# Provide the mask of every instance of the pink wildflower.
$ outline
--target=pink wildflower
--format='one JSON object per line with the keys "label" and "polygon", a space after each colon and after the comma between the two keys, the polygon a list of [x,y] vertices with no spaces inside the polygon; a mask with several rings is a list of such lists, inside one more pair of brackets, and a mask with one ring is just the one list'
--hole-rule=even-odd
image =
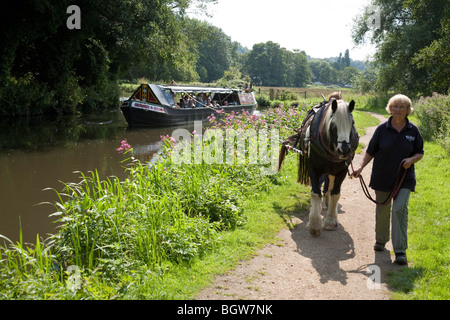
{"label": "pink wildflower", "polygon": [[120,154],[122,154],[126,152],[131,149],[131,147],[128,143],[125,139],[121,141],[121,143],[120,147],[115,150]]}

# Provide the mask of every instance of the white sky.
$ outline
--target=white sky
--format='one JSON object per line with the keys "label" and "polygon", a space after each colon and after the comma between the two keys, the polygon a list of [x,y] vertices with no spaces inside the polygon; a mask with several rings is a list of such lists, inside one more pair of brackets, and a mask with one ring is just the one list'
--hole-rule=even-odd
{"label": "white sky", "polygon": [[205,20],[222,29],[224,33],[231,37],[231,41],[236,41],[251,49],[255,43],[272,41],[289,50],[299,49],[304,50],[306,54],[314,58],[323,58],[339,56],[340,51],[344,56],[345,49],[349,49],[351,59],[356,60],[363,60],[374,53],[374,48],[368,45],[356,48],[351,38],[351,30],[354,17],[362,12],[365,6],[369,4],[371,0],[218,0],[218,4],[209,6],[209,11],[212,17],[190,15],[200,20]]}

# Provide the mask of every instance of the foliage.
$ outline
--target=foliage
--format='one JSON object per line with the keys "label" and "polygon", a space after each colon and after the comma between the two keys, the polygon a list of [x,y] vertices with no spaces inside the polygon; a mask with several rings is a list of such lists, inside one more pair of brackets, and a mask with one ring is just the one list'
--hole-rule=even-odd
{"label": "foliage", "polygon": [[[450,2],[443,0],[405,0],[401,1],[379,0],[373,0],[370,7],[366,8],[365,12],[356,19],[353,29],[353,39],[358,44],[364,43],[369,36],[371,42],[378,47],[375,57],[375,61],[378,74],[376,85],[377,89],[386,92],[392,89],[400,92],[429,95],[434,91],[447,94],[448,86],[447,73],[448,67],[448,23],[450,15]],[[379,18],[374,26],[369,25],[373,20],[373,12],[367,8],[375,8]],[[434,59],[440,56],[444,59]]]}
{"label": "foliage", "polygon": [[433,93],[432,97],[420,97],[414,107],[416,116],[419,118],[420,123],[419,125],[422,136],[427,140],[435,141],[442,145],[446,151],[450,153],[450,95],[441,95],[437,93]]}
{"label": "foliage", "polygon": [[[153,79],[170,79],[174,77],[185,80],[196,79],[195,65],[190,64],[196,58],[190,51],[190,47],[184,45],[186,40],[180,31],[182,18],[186,8],[193,4],[203,5],[210,0],[117,1],[109,2],[106,6],[100,0],[86,1],[30,1],[11,3],[2,2],[0,10],[9,20],[1,34],[0,63],[0,99],[5,106],[0,110],[2,115],[31,115],[43,113],[74,113],[81,110],[88,111],[100,107],[117,107],[118,100],[117,79],[123,77],[144,66],[145,75]],[[81,29],[67,29],[66,20],[70,17],[66,12],[69,5],[79,5],[80,11]],[[18,97],[21,90],[28,93]],[[11,106],[13,112],[8,112]]]}
{"label": "foliage", "polygon": [[[165,145],[163,152],[156,162],[144,164],[132,158],[127,160],[129,177],[123,182],[114,176],[101,181],[97,172],[81,173],[81,181],[77,183],[64,183],[63,191],[57,192],[59,200],[55,205],[56,211],[53,216],[58,217],[59,231],[43,242],[38,238],[35,247],[25,247],[21,242],[14,244],[4,237],[5,244],[0,247],[0,252],[5,259],[0,262],[1,297],[7,299],[106,299],[126,297],[128,291],[141,292],[142,288],[130,289],[130,285],[153,289],[144,295],[160,296],[157,291],[165,289],[158,285],[170,270],[188,266],[198,259],[214,251],[220,243],[220,233],[241,228],[247,223],[246,202],[264,192],[268,192],[272,186],[282,183],[283,177],[262,175],[255,165],[243,164],[212,164],[202,163],[181,166],[173,162],[172,152],[175,146],[173,139],[163,138]],[[234,128],[244,121],[255,128],[276,122],[278,116],[284,112],[271,112],[263,121],[246,114],[227,119],[228,126]],[[68,271],[72,265],[80,270],[81,287],[76,290],[69,284],[73,279]],[[132,153],[131,147],[124,139],[117,151],[121,153]]]}
{"label": "foliage", "polygon": [[280,47],[280,45],[271,41],[264,43],[255,44],[246,57],[244,65],[244,71],[248,73],[252,79],[255,85],[274,86],[293,86],[302,87],[309,83],[311,78],[311,72],[307,62],[306,53],[303,51],[298,51],[292,52]]}

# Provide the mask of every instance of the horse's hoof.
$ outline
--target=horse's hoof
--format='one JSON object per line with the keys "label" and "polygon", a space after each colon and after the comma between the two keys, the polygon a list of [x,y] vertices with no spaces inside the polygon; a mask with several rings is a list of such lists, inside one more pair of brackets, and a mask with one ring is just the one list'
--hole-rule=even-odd
{"label": "horse's hoof", "polygon": [[326,224],[324,225],[324,229],[328,231],[334,231],[336,230],[338,225],[337,222],[333,224]]}
{"label": "horse's hoof", "polygon": [[325,230],[332,231],[336,230],[338,225],[337,220],[335,218],[325,217],[323,223],[323,227]]}
{"label": "horse's hoof", "polygon": [[310,228],[310,230],[309,230],[311,235],[315,237],[316,237],[320,236],[321,232],[321,229],[316,229]]}

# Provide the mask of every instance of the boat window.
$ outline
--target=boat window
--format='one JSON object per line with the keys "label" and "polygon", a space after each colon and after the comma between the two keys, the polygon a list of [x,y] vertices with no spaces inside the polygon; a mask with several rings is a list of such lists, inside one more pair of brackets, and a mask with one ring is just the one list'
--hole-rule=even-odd
{"label": "boat window", "polygon": [[169,104],[171,105],[175,105],[175,99],[174,101],[175,93],[171,93],[173,92],[169,89],[161,89]]}

